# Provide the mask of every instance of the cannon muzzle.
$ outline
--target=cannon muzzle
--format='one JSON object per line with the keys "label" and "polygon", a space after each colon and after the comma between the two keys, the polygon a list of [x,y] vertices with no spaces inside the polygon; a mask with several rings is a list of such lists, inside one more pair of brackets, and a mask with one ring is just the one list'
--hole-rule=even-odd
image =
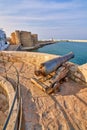
{"label": "cannon muzzle", "polygon": [[42,75],[46,76],[47,75],[54,71],[64,63],[66,62],[72,58],[74,58],[74,53],[72,52],[69,53],[63,56],[55,58],[46,62],[42,63],[41,64],[39,70],[36,70],[35,73],[37,76]]}

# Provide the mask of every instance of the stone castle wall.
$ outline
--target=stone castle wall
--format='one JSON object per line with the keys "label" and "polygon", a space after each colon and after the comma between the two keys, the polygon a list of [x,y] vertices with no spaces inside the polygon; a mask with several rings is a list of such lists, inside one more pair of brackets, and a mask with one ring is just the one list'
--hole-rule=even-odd
{"label": "stone castle wall", "polygon": [[13,33],[15,32],[11,33],[10,43],[12,44],[16,44],[16,42],[15,33]]}
{"label": "stone castle wall", "polygon": [[17,44],[21,43],[21,40],[20,31],[15,31],[15,36],[16,42]]}
{"label": "stone castle wall", "polygon": [[37,44],[38,42],[38,35],[36,34],[31,34],[31,32],[23,31],[16,30],[15,32],[11,33],[10,44],[14,44],[15,45],[16,44],[20,44],[24,47],[31,47]]}
{"label": "stone castle wall", "polygon": [[30,35],[32,36],[32,38],[34,45],[38,43],[38,36],[39,35],[35,34]]}
{"label": "stone castle wall", "polygon": [[31,32],[21,31],[20,34],[21,40],[21,44],[25,47],[29,47],[33,46],[33,41],[31,36]]}

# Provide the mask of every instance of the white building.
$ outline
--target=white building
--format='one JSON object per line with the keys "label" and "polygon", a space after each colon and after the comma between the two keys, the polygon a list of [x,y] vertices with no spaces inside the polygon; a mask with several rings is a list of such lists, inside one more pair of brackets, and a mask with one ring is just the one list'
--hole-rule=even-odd
{"label": "white building", "polygon": [[6,40],[6,36],[5,32],[1,29],[0,30],[0,50],[5,50],[9,45]]}

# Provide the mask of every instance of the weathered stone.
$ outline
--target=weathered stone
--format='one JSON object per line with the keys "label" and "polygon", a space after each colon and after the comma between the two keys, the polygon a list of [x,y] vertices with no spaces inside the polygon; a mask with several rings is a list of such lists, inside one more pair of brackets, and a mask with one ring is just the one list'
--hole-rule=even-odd
{"label": "weathered stone", "polygon": [[80,80],[81,78],[82,77],[80,73],[76,72],[75,71],[75,76],[79,78]]}
{"label": "weathered stone", "polygon": [[87,64],[83,64],[85,65],[79,66],[79,69],[82,75],[82,77],[87,84]]}
{"label": "weathered stone", "polygon": [[68,69],[72,72],[77,72],[78,70],[78,66],[77,65],[73,65]]}
{"label": "weathered stone", "polygon": [[1,111],[0,112],[0,118],[1,116],[0,121],[0,125],[3,125],[5,122],[6,118],[5,114]]}
{"label": "weathered stone", "polygon": [[16,44],[16,39],[15,32],[14,32],[12,33],[11,34],[11,42],[10,40],[11,44]]}
{"label": "weathered stone", "polygon": [[38,43],[38,35],[36,34],[31,34],[31,32],[23,31],[16,30],[15,32],[11,33],[10,44],[20,44],[24,46],[22,47],[31,47]]}
{"label": "weathered stone", "polygon": [[[31,76],[32,78],[34,74],[35,65],[36,66],[42,62],[53,58],[57,56],[52,55],[28,52],[4,52],[5,56],[4,54],[5,57],[11,56],[13,57],[9,60],[15,59],[15,63],[14,64],[17,69],[19,73],[21,89],[21,93],[23,104],[23,112],[25,121],[25,129],[22,130],[31,130],[35,129],[39,130],[42,126],[42,130],[50,129],[51,130],[59,130],[61,129],[66,130],[71,129],[76,130],[80,129],[85,130],[87,129],[86,125],[87,123],[87,113],[85,113],[87,109],[87,89],[86,85],[81,85],[78,83],[73,82],[75,81],[69,80],[69,82],[64,82],[61,86],[61,91],[55,94],[49,95],[48,95],[40,90],[35,85],[31,84],[30,80]],[[14,72],[11,68],[7,71],[13,74],[11,76],[8,72],[8,75],[9,77],[14,79],[15,81]],[[75,79],[75,77],[74,72],[73,74],[71,70],[70,72]],[[32,102],[32,97],[35,100]],[[32,104],[30,103],[35,103],[34,105],[30,105]],[[20,61],[16,60],[20,58]],[[29,114],[33,114],[33,116],[31,115],[27,115]],[[10,126],[9,130],[12,129]],[[25,115],[24,113],[25,111],[26,113]]]}
{"label": "weathered stone", "polygon": [[[9,111],[12,105],[15,94],[15,93],[14,89],[12,85],[8,80],[7,82],[6,78],[3,78],[4,77],[0,76],[0,91],[2,91],[3,89],[3,93],[6,93],[4,94],[8,97],[6,97],[8,102],[8,104],[7,106],[5,101],[1,103],[3,103],[3,106],[2,107],[4,106],[4,109],[2,110],[2,108],[1,109],[3,112],[4,110],[5,112],[7,107],[8,108],[8,112]],[[10,118],[11,122],[9,122],[7,130],[10,130],[10,128],[13,129],[14,127],[15,122],[17,114],[17,101],[16,99],[14,106],[11,118],[11,120]],[[4,99],[5,99],[4,96],[0,96]],[[8,107],[9,105],[9,109]],[[1,89],[2,87],[2,90]],[[5,114],[5,116],[6,116],[6,115]],[[5,120],[4,119],[4,121],[5,121]]]}
{"label": "weathered stone", "polygon": [[32,39],[34,45],[38,43],[38,35],[37,34],[33,34],[31,35]]}
{"label": "weathered stone", "polygon": [[81,80],[77,78],[75,78],[76,83],[77,82],[81,82]]}
{"label": "weathered stone", "polygon": [[15,36],[16,44],[20,44],[21,42],[21,38],[20,31],[18,30],[15,31]]}
{"label": "weathered stone", "polygon": [[34,127],[34,130],[42,130],[42,126],[40,124],[36,124]]}
{"label": "weathered stone", "polygon": [[33,46],[33,40],[32,42],[31,32],[21,31],[20,33],[21,39],[21,43],[23,46],[24,47],[29,47]]}

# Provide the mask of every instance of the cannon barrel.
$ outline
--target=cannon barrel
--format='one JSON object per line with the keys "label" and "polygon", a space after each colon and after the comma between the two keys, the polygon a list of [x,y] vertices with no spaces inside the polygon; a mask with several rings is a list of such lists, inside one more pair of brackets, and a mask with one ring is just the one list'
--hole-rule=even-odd
{"label": "cannon barrel", "polygon": [[72,52],[69,53],[63,56],[56,58],[53,59],[43,63],[41,63],[39,70],[35,71],[35,74],[38,76],[41,74],[45,76],[56,70],[56,69],[64,63],[72,58],[74,58],[74,53]]}

